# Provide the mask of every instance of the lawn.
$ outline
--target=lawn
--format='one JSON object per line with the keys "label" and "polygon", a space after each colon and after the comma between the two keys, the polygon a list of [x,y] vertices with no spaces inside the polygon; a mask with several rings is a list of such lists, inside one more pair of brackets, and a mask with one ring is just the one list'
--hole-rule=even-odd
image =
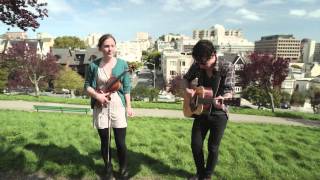
{"label": "lawn", "polygon": [[[283,117],[295,118],[313,120],[320,120],[320,115],[318,114],[290,111],[280,111],[272,112],[268,110],[264,110],[252,109],[245,108],[231,107],[230,110],[231,113],[245,114],[256,115],[266,116]],[[89,105],[90,99],[68,98],[55,97],[45,96],[41,96],[37,97],[29,95],[8,95],[0,94],[0,100],[20,100],[38,102],[50,102],[57,103],[72,104]],[[162,102],[152,102],[136,101],[132,101],[132,107],[136,108],[161,109],[182,110],[182,102],[172,102],[168,103]]]}
{"label": "lawn", "polygon": [[[43,113],[0,110],[0,176],[10,177],[10,174],[18,173],[23,175],[32,174],[39,174],[57,179],[97,179],[103,175],[103,163],[100,157],[98,136],[96,132],[91,126],[91,116],[77,114]],[[317,179],[320,175],[320,140],[320,128],[297,127],[277,125],[243,124],[229,123],[221,145],[219,162],[216,169],[216,179]],[[192,124],[191,120],[156,118],[130,118],[127,139],[130,176],[134,179],[184,179],[194,173],[195,169],[191,154],[190,141],[190,131]],[[114,147],[112,155],[116,154]]]}

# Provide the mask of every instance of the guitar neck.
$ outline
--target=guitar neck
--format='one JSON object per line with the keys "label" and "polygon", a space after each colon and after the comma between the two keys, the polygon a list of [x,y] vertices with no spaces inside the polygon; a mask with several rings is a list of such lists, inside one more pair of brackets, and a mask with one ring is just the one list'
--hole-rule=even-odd
{"label": "guitar neck", "polygon": [[[223,104],[228,105],[236,106],[240,106],[240,98],[227,98],[223,100]],[[198,97],[197,101],[199,105],[200,104],[206,104],[210,105],[215,103],[215,99],[213,98],[204,98]]]}

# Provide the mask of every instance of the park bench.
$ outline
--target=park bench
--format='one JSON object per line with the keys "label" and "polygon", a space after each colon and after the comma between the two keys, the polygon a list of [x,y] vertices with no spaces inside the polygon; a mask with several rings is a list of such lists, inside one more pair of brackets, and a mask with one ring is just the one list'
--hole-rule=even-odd
{"label": "park bench", "polygon": [[74,107],[69,107],[57,106],[53,106],[37,105],[32,106],[37,110],[38,113],[39,110],[56,111],[60,111],[61,113],[66,112],[85,112],[87,114],[89,111],[90,113],[90,108],[86,108]]}

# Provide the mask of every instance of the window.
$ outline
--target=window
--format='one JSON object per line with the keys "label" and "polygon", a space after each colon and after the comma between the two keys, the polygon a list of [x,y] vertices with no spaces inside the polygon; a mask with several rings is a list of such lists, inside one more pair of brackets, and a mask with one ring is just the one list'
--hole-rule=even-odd
{"label": "window", "polygon": [[174,71],[170,71],[170,75],[176,75],[176,72]]}
{"label": "window", "polygon": [[168,65],[172,66],[176,66],[176,61],[170,61],[170,64]]}

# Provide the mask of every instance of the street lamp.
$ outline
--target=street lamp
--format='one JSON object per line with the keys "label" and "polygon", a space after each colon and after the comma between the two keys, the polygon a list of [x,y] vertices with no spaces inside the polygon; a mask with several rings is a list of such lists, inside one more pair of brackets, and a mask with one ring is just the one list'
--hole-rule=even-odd
{"label": "street lamp", "polygon": [[148,64],[153,65],[154,69],[152,70],[154,70],[153,77],[153,87],[155,88],[156,72],[155,63],[146,62],[143,64],[147,65]]}

